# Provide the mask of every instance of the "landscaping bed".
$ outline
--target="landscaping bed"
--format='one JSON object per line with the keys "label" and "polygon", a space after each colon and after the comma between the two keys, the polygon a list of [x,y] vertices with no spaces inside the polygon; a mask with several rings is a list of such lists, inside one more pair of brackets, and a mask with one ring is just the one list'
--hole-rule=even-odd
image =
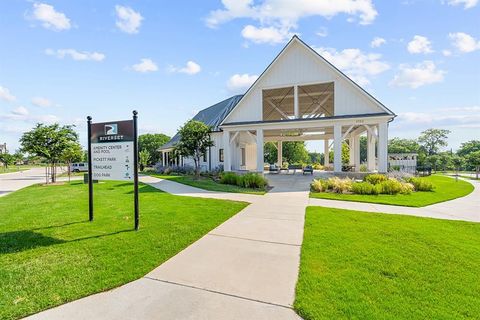
{"label": "landscaping bed", "polygon": [[318,207],[307,207],[299,277],[296,290],[295,310],[305,319],[476,319],[480,313],[480,274],[477,269],[480,264],[480,224],[476,223],[373,213]]}
{"label": "landscaping bed", "polygon": [[[249,187],[245,185],[245,176],[250,177],[254,180],[258,180],[259,174],[250,174],[240,175],[229,172],[224,174],[226,175],[221,174],[217,176],[207,175],[196,178],[194,175],[186,174],[180,174],[172,173],[168,175],[165,174],[149,173],[151,175],[163,179],[169,180],[205,190],[236,193],[241,193],[261,195],[265,194],[268,190],[268,186],[266,180],[263,182],[253,184],[257,187]],[[239,179],[244,179],[243,182]]]}
{"label": "landscaping bed", "polygon": [[[395,188],[398,192],[394,194],[382,194],[378,191],[377,194],[356,194],[352,192],[354,182],[344,182],[344,184],[350,184],[350,186],[339,187],[335,190],[324,192],[315,192],[312,185],[312,190],[310,197],[315,198],[337,200],[363,202],[415,207],[421,207],[465,196],[472,192],[474,189],[473,185],[463,180],[457,180],[441,175],[434,175],[426,177],[414,178],[416,180],[410,180],[413,186],[407,186],[408,180],[402,182],[402,187],[395,183],[394,187],[388,185],[393,183],[387,182],[384,186],[374,187],[380,189],[386,188],[382,191],[390,191]],[[365,183],[357,182],[356,184],[360,190],[369,188]],[[403,191],[397,188],[410,188],[410,190]],[[427,189],[431,184],[431,191],[422,191]],[[321,184],[326,182],[318,182]]]}
{"label": "landscaping bed", "polygon": [[114,288],[141,277],[188,246],[244,208],[246,203],[230,201],[176,196],[162,192],[148,185],[140,184],[140,231],[133,231],[133,183],[107,182],[96,184],[94,197],[95,217],[93,222],[88,222],[88,186],[77,181],[70,184],[54,186],[32,186],[0,198],[0,319],[15,319],[95,293]]}

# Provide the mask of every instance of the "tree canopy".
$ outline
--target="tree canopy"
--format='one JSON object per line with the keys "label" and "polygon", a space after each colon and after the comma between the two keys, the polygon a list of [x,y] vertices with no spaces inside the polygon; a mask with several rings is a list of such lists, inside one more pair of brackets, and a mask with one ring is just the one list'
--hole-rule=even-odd
{"label": "tree canopy", "polygon": [[432,155],[438,153],[441,147],[444,147],[448,145],[447,140],[448,136],[451,132],[445,129],[432,129],[434,128],[423,131],[420,135],[418,141],[422,148],[426,151],[427,155]]}
{"label": "tree canopy", "polygon": [[458,155],[461,156],[466,156],[473,152],[480,151],[480,140],[470,140],[470,141],[462,143],[460,146],[460,147],[457,152]]}
{"label": "tree canopy", "polygon": [[180,155],[186,157],[192,157],[195,165],[195,172],[198,178],[200,171],[200,158],[209,150],[207,149],[215,144],[212,142],[210,135],[211,128],[202,122],[193,120],[191,120],[179,129],[180,140],[175,147],[175,152]]}
{"label": "tree canopy", "polygon": [[55,163],[61,161],[64,153],[72,147],[72,145],[78,145],[78,134],[73,130],[74,126],[70,125],[60,126],[58,123],[49,125],[38,123],[33,129],[23,134],[20,140],[22,151],[29,153],[29,154],[45,158],[52,165],[52,182],[55,182]]}
{"label": "tree canopy", "polygon": [[[288,162],[289,164],[298,163],[308,163],[310,159],[307,149],[306,150],[305,142],[301,141],[284,141],[282,145],[282,158],[283,162]],[[276,163],[278,151],[276,146],[274,142],[267,142],[264,146],[265,161],[268,163]]]}
{"label": "tree canopy", "polygon": [[157,134],[144,134],[139,136],[138,141],[139,152],[146,150],[150,155],[150,157],[147,164],[154,164],[160,161],[161,154],[158,149],[165,144],[170,140],[170,137],[164,134],[159,133]]}

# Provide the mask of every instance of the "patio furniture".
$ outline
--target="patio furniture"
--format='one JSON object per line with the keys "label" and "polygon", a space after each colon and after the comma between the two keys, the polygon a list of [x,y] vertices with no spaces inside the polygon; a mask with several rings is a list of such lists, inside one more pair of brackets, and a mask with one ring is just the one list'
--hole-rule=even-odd
{"label": "patio furniture", "polygon": [[293,170],[295,175],[296,171],[297,170],[302,170],[302,166],[300,165],[289,165],[288,168],[288,173],[291,170]]}
{"label": "patio furniture", "polygon": [[278,173],[276,174],[280,173],[280,167],[275,164],[271,164],[269,167],[269,172],[272,173]]}
{"label": "patio furniture", "polygon": [[303,168],[302,174],[309,173],[312,175],[313,175],[313,167],[310,165],[308,165],[304,167]]}

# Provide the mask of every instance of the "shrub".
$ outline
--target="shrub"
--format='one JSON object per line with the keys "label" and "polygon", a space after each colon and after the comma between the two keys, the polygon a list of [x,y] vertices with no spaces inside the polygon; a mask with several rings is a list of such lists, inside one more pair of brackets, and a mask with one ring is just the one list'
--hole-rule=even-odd
{"label": "shrub", "polygon": [[369,195],[371,194],[375,195],[379,194],[380,189],[378,185],[374,185],[368,182],[356,182],[352,184],[352,192],[356,194],[365,194]]}
{"label": "shrub", "polygon": [[365,175],[364,181],[372,184],[375,185],[388,180],[387,176],[386,176],[382,174],[371,174],[366,176]]}
{"label": "shrub", "polygon": [[233,172],[223,172],[220,176],[220,183],[225,184],[236,185],[241,187],[250,188],[258,188],[263,189],[268,185],[268,181],[261,175],[257,173],[248,173],[244,175],[239,175]]}
{"label": "shrub", "polygon": [[395,179],[391,178],[390,179],[380,182],[378,185],[380,189],[380,193],[394,195],[400,193],[402,190],[402,183]]}
{"label": "shrub", "polygon": [[407,182],[411,183],[414,187],[416,191],[432,191],[434,188],[433,184],[429,181],[422,178],[414,177],[407,179]]}
{"label": "shrub", "polygon": [[392,178],[396,178],[394,179],[406,181],[413,176],[412,175],[412,174],[405,171],[394,171],[387,173],[387,177]]}
{"label": "shrub", "polygon": [[237,181],[238,175],[233,172],[222,172],[220,176],[220,183],[224,184],[237,185]]}
{"label": "shrub", "polygon": [[313,169],[316,170],[323,170],[324,167],[320,164],[318,163],[313,163],[312,166]]}
{"label": "shrub", "polygon": [[409,194],[415,191],[414,185],[410,183],[406,182],[402,182],[402,189],[400,193],[405,194]]}
{"label": "shrub", "polygon": [[366,164],[361,164],[359,169],[361,173],[362,172],[367,172],[368,170],[368,168]]}
{"label": "shrub", "polygon": [[257,173],[248,173],[244,175],[243,176],[239,175],[237,181],[237,185],[242,186],[246,188],[260,188],[262,189],[266,187],[268,183],[265,177]]}
{"label": "shrub", "polygon": [[346,178],[342,179],[337,177],[333,177],[328,179],[329,189],[332,189],[333,192],[340,193],[346,193],[351,191],[352,189],[353,180]]}
{"label": "shrub", "polygon": [[311,184],[311,191],[316,192],[326,192],[329,188],[329,184],[327,180],[319,179],[314,179]]}

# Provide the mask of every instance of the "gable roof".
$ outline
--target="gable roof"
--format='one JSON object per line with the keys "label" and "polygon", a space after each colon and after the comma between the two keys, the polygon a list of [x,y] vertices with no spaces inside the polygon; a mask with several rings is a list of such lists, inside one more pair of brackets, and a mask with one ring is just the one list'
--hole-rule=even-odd
{"label": "gable roof", "polygon": [[[220,124],[241,99],[244,95],[236,95],[229,98],[209,107],[202,110],[195,115],[192,120],[200,121],[211,127],[211,131],[220,131],[219,126]],[[180,140],[180,135],[177,133],[174,137],[159,149],[166,149],[174,147],[176,143]]]}
{"label": "gable roof", "polygon": [[[253,89],[260,81],[287,49],[289,47],[296,42],[300,44],[312,53],[317,57],[321,59],[330,69],[339,75],[343,78],[355,88],[365,94],[367,98],[377,105],[388,114],[389,114],[395,117],[396,114],[375,98],[369,93],[349,77],[312,48],[309,46],[296,35],[294,35],[279,53],[255,81],[248,89],[237,104],[238,105]],[[221,125],[223,124],[225,119],[232,113],[236,106],[235,106],[224,118],[220,124]]]}

